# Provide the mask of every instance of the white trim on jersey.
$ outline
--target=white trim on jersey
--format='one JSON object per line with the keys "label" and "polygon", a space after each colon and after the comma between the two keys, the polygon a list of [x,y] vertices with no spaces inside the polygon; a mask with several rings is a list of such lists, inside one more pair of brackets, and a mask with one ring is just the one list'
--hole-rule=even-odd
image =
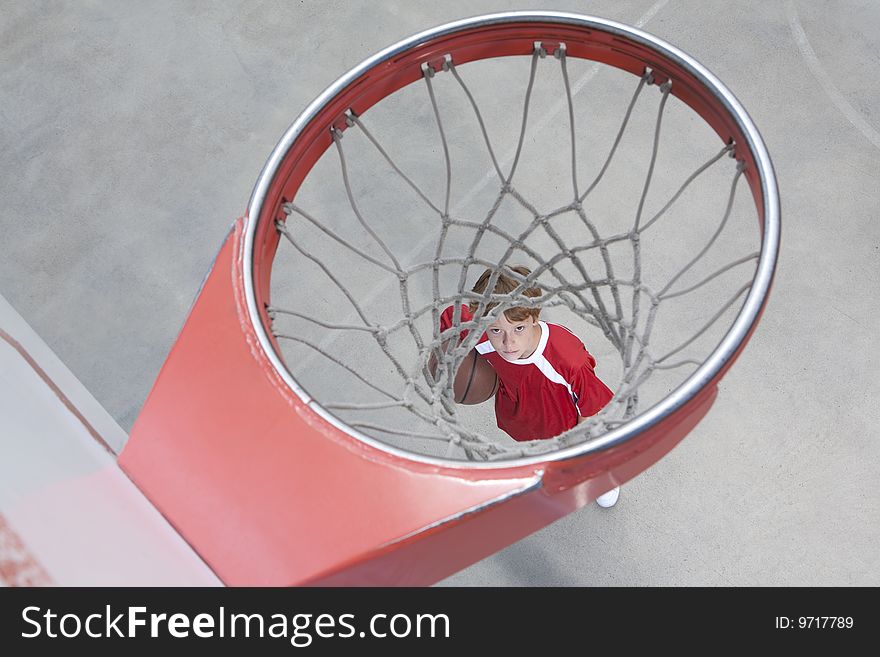
{"label": "white trim on jersey", "polygon": [[574,406],[580,416],[580,410],[577,406],[576,396],[572,389],[571,385],[559,374],[548,360],[542,355],[535,363],[536,366],[547,379],[556,384],[564,385],[568,391],[570,397]]}

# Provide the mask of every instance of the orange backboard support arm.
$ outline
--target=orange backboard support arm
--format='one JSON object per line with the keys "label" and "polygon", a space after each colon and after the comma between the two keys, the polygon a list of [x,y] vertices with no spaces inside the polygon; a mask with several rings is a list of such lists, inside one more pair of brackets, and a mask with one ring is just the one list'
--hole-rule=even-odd
{"label": "orange backboard support arm", "polygon": [[575,459],[491,470],[434,465],[386,453],[340,432],[308,408],[280,379],[259,346],[244,305],[242,255],[244,219],[234,223],[119,457],[119,465],[227,585],[429,585],[501,549],[591,501],[610,488],[632,478],[662,457],[704,416],[715,396],[715,385],[708,386],[701,396],[660,429],[652,429],[614,448]]}

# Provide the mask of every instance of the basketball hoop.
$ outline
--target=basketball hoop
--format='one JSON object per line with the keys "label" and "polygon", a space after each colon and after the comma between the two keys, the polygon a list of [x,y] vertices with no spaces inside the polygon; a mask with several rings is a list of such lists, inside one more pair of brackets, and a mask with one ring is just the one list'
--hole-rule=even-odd
{"label": "basketball hoop", "polygon": [[[245,218],[235,223],[120,457],[120,464],[228,584],[367,583],[431,583],[537,529],[645,470],[671,449],[705,415],[715,398],[717,383],[740,354],[760,318],[771,285],[779,243],[779,199],[770,158],[755,126],[734,96],[699,63],[672,46],[639,30],[598,18],[555,12],[508,12],[458,21],[417,34],[376,54],[339,79],[307,107],[282,138],[259,175]],[[590,246],[610,270],[604,279],[582,271],[585,282],[578,288],[554,268],[557,256],[532,250],[525,240],[557,215],[535,209],[528,230],[509,236],[512,249],[531,254],[539,267],[520,287],[536,284],[562,305],[593,311],[625,287],[633,296],[631,315],[613,311],[590,315],[624,356],[619,415],[600,418],[588,434],[554,443],[552,451],[516,452],[469,461],[413,451],[379,438],[367,422],[351,423],[338,414],[347,404],[322,404],[290,373],[271,322],[281,309],[271,301],[272,263],[285,236],[305,259],[320,260],[298,245],[287,216],[318,224],[296,199],[302,185],[324,153],[355,128],[374,140],[363,124],[369,109],[415,82],[425,81],[443,134],[432,79],[478,61],[515,56],[531,58],[530,94],[538,57],[561,60],[571,124],[574,201],[563,209],[595,228],[580,206],[595,185],[582,185],[576,173],[574,117],[566,61],[586,59],[633,75],[638,90],[653,84],[662,92],[653,149],[634,227],[617,236],[592,236]],[[635,254],[635,270],[641,267],[640,235],[680,196],[687,185],[723,155],[734,157],[736,168],[721,226],[728,220],[739,176],[748,183],[758,220],[760,250],[732,260],[705,281],[749,261],[756,264],[750,283],[736,291],[709,323],[742,299],[738,312],[713,349],[675,389],[641,413],[635,410],[641,359],[657,364],[647,351],[648,334],[635,329],[644,295],[663,299],[686,294],[696,287],[673,286],[690,263],[657,292],[635,274],[615,278],[604,256],[610,244],[628,244]],[[720,148],[652,218],[642,212],[655,162],[663,107],[669,97],[677,98],[717,134]],[[456,432],[449,374],[424,383],[417,379],[442,336],[422,340],[412,325],[400,324],[420,349],[412,366],[390,355],[406,386],[394,401],[446,432],[453,443],[480,450],[472,431]],[[464,300],[464,273],[454,294],[437,293],[437,273],[449,260],[439,250],[431,262],[414,265],[435,271],[434,298],[425,305],[426,320],[444,303]],[[423,196],[449,226],[464,225],[496,235],[503,231],[492,223],[494,208],[482,223],[458,220],[451,215],[448,177],[444,201],[436,203]],[[524,208],[534,207],[510,185],[523,142],[522,135],[508,176],[489,147],[504,199],[512,196]],[[446,372],[454,372],[491,318],[453,328],[472,329],[460,348],[452,351]],[[392,255],[393,267],[361,248],[363,255],[399,278],[405,310],[410,272]],[[390,326],[365,320],[355,329],[384,345]],[[464,258],[463,270],[486,263],[474,247]],[[496,313],[525,301],[516,295],[500,300]],[[395,170],[420,194],[418,186],[382,151]],[[353,196],[343,154],[340,149],[346,191]]]}

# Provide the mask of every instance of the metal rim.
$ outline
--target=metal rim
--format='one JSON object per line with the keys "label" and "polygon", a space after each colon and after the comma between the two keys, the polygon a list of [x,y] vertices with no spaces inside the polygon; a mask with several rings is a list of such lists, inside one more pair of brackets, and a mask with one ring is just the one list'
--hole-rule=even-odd
{"label": "metal rim", "polygon": [[[294,393],[314,412],[343,433],[391,455],[416,462],[457,468],[498,470],[567,460],[602,451],[625,442],[658,425],[690,402],[735,359],[759,320],[771,286],[778,254],[780,234],[780,206],[775,175],[769,155],[757,128],[735,96],[704,66],[677,48],[654,36],[623,24],[595,17],[561,12],[504,12],[455,21],[417,34],[392,45],[367,59],[334,82],[303,111],[281,138],[260,173],[248,204],[243,250],[244,284],[248,313],[262,349],[272,366]],[[367,71],[415,47],[435,39],[473,28],[532,22],[574,26],[611,34],[647,48],[690,74],[708,90],[721,109],[732,118],[744,137],[757,167],[763,203],[762,243],[756,274],[741,310],[718,346],[698,368],[670,394],[626,423],[591,441],[536,456],[489,462],[461,461],[428,456],[394,447],[350,427],[326,410],[298,385],[273,347],[257,308],[253,277],[255,237],[269,189],[280,166],[302,132],[327,104]]]}

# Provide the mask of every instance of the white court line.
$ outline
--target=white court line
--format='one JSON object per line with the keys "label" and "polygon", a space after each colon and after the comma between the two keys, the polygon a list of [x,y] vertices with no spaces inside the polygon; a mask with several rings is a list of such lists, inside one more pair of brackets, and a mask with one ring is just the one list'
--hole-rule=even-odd
{"label": "white court line", "polygon": [[794,38],[808,67],[834,105],[840,110],[850,123],[858,129],[870,142],[880,149],[880,135],[850,104],[837,88],[817,57],[800,22],[793,0],[787,0],[786,5],[787,18]]}
{"label": "white court line", "polygon": [[[490,167],[484,175],[451,210],[450,214],[454,216],[459,208],[466,205],[492,181],[498,178],[494,167]],[[563,109],[567,111],[567,98],[561,97],[541,118],[532,129],[533,134],[542,131]],[[371,307],[381,296],[386,295],[391,286],[397,283],[396,279],[383,279],[388,281],[379,284],[363,298],[357,300],[362,307]],[[600,70],[600,64],[596,63],[588,71],[572,85],[571,92],[572,97],[576,96]],[[634,27],[640,28],[650,21],[670,0],[658,0],[635,22]],[[414,255],[423,251],[437,236],[427,232],[425,236],[415,244],[402,261],[409,262]],[[328,331],[317,344],[322,350],[336,342],[339,336],[340,331]],[[297,361],[297,369],[307,368],[320,353],[314,351]],[[515,146],[499,160],[499,165],[503,172],[512,161],[516,151]],[[358,321],[359,315],[354,310],[340,323],[349,324]]]}

